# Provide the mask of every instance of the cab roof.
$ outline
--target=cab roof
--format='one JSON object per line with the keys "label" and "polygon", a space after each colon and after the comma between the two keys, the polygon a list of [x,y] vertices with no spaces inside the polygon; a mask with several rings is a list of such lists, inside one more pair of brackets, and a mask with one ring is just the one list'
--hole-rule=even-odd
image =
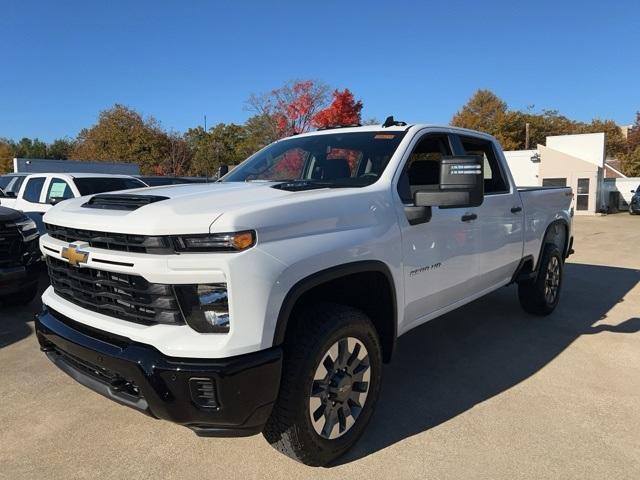
{"label": "cab roof", "polygon": [[486,133],[474,130],[446,125],[422,123],[408,123],[405,125],[397,125],[384,127],[380,124],[348,127],[342,127],[330,129],[317,130],[296,135],[292,137],[285,138],[294,138],[327,134],[344,133],[369,132],[399,132],[412,130],[415,131],[427,128],[432,128],[464,134],[476,136],[480,136],[493,139],[492,136]]}

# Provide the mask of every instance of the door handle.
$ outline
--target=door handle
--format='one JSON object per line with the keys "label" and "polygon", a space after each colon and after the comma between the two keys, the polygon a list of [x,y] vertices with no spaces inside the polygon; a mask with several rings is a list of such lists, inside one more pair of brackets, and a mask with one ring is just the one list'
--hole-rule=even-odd
{"label": "door handle", "polygon": [[471,214],[466,214],[461,217],[461,220],[464,222],[471,221],[477,219],[477,214],[473,213]]}
{"label": "door handle", "polygon": [[517,213],[522,211],[522,207],[516,206],[518,207],[513,207],[509,210],[513,213]]}

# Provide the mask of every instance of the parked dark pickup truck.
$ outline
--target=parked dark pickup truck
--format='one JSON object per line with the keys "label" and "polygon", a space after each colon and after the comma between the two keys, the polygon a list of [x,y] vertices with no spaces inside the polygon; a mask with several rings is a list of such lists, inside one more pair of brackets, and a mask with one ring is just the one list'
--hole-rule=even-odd
{"label": "parked dark pickup truck", "polygon": [[17,305],[29,303],[37,294],[37,264],[40,259],[40,252],[38,246],[38,232],[35,222],[27,217],[24,213],[0,206],[0,303],[11,305]]}

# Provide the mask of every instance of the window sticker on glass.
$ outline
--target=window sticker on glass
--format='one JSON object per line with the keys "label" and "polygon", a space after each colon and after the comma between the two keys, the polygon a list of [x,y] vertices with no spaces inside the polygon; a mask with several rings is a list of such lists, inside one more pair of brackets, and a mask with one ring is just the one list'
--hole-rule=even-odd
{"label": "window sticker on glass", "polygon": [[61,183],[55,182],[57,183],[52,183],[50,191],[50,198],[61,198],[65,196],[65,191],[67,186],[65,183]]}

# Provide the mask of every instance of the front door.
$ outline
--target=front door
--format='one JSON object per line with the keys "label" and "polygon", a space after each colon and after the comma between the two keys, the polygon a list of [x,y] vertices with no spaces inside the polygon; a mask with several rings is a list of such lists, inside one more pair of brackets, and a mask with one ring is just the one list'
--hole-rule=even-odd
{"label": "front door", "polygon": [[[433,207],[431,220],[415,225],[410,225],[403,213],[399,213],[402,241],[405,295],[405,316],[399,329],[401,333],[435,316],[444,309],[453,305],[474,293],[473,280],[477,267],[473,249],[479,234],[473,221],[462,221],[467,209]],[[442,157],[452,155],[451,138],[447,133],[427,133],[415,139],[398,182],[398,194],[404,205],[412,204],[414,191],[438,188],[440,179],[440,161]]]}
{"label": "front door", "polygon": [[50,205],[44,202],[46,177],[44,176],[29,176],[22,187],[15,205],[15,209],[24,211],[25,214],[36,222],[39,232],[44,233],[44,226],[42,218],[45,212],[49,209]]}

